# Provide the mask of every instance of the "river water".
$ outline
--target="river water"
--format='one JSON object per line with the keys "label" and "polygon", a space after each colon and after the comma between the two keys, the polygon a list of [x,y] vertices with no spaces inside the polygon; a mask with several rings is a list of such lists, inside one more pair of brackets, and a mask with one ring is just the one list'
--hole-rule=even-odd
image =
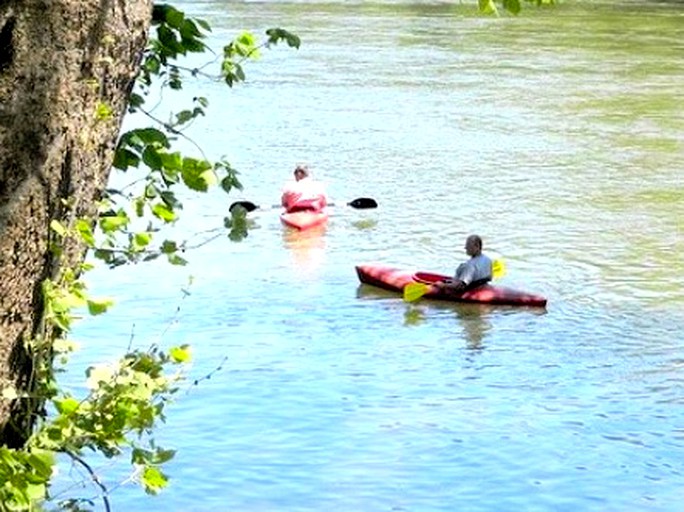
{"label": "river water", "polygon": [[[261,35],[268,27],[283,26],[303,38],[299,51],[277,45],[246,66],[247,82],[232,89],[204,81],[186,84],[187,97],[204,94],[211,103],[208,115],[190,133],[211,159],[225,155],[240,172],[246,190],[228,197],[217,192],[187,204],[179,237],[219,225],[231,200],[247,199],[268,207],[253,213],[250,235],[237,244],[222,237],[187,254],[191,264],[179,269],[158,263],[92,274],[90,288],[95,295],[111,295],[119,303],[110,315],[84,320],[73,336],[84,344],[68,377],[77,390],[82,367],[117,356],[133,341],[136,345],[191,343],[194,357],[188,388],[170,408],[158,442],[179,451],[167,468],[172,483],[159,497],[142,498],[135,486],[120,486],[118,469],[99,468],[117,510],[359,511],[680,511],[684,502],[684,288],[684,87],[684,7],[675,3],[565,3],[554,9],[526,8],[519,17],[482,18],[471,5],[448,2],[319,2],[194,0],[176,3],[190,15],[206,19],[214,28],[208,44],[217,49],[244,29]],[[463,258],[463,241],[470,232],[482,235],[488,253],[505,260],[508,272],[499,283],[548,296],[546,310],[474,306],[427,301],[407,305],[397,295],[357,283],[354,264],[374,261],[449,274]],[[290,233],[281,226],[276,209],[280,188],[298,162],[307,161],[335,203],[327,229],[309,234]],[[343,203],[363,195],[379,202],[376,210],[354,210]]]}

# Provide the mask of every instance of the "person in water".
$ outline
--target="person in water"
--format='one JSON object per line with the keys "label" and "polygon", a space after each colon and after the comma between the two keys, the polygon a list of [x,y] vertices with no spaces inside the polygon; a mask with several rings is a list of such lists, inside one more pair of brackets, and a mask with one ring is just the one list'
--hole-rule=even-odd
{"label": "person in water", "polygon": [[471,235],[466,238],[465,247],[466,254],[471,258],[458,266],[453,279],[443,281],[435,284],[437,287],[448,292],[459,293],[472,288],[483,285],[492,279],[492,260],[481,252],[483,245],[481,237],[477,235]]}
{"label": "person in water", "polygon": [[321,211],[327,204],[326,195],[322,184],[314,180],[311,176],[308,166],[299,163],[294,170],[294,180],[287,183],[284,188],[281,198],[281,203],[288,213],[299,211]]}

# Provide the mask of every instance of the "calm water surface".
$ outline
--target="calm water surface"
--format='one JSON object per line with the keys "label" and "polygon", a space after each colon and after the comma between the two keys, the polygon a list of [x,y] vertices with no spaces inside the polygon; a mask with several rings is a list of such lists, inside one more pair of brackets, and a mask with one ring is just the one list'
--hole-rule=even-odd
{"label": "calm water surface", "polygon": [[[93,273],[92,293],[114,296],[119,305],[110,316],[84,321],[75,336],[84,343],[69,381],[78,392],[83,367],[118,356],[129,343],[193,344],[191,380],[211,376],[178,397],[159,438],[179,452],[168,468],[172,486],[157,498],[143,498],[135,486],[116,486],[123,478],[118,468],[100,468],[118,510],[569,511],[680,511],[684,502],[684,291],[682,287],[684,240],[684,9],[646,1],[616,6],[592,3],[566,5],[554,10],[527,9],[519,18],[484,19],[467,7],[450,3],[242,2],[213,0],[177,2],[188,14],[207,19],[214,28],[210,43],[216,49],[243,29],[262,34],[267,27],[283,26],[302,36],[300,51],[278,46],[247,67],[248,81],[230,92],[218,84],[195,84],[211,103],[210,115],[191,132],[211,159],[225,155],[241,173],[246,191],[227,199],[218,192],[188,205],[179,232],[190,234],[219,225],[231,200],[246,199],[265,205],[275,203],[296,162],[307,161],[337,202],[326,230],[308,235],[284,231],[273,208],[254,213],[251,235],[241,244],[219,239],[187,255],[192,263],[180,271],[160,264]],[[374,261],[449,274],[463,258],[463,240],[472,232],[481,234],[490,253],[505,260],[509,272],[500,283],[548,295],[546,311],[423,302],[409,306],[396,295],[358,284],[353,264]],[[358,196],[375,197],[378,210],[354,210],[342,204]],[[188,98],[199,93],[188,83]]]}

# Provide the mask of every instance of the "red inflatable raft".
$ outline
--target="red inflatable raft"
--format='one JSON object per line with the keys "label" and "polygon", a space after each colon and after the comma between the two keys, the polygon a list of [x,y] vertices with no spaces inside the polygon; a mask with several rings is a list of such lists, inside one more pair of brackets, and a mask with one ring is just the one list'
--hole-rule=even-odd
{"label": "red inflatable raft", "polygon": [[[547,299],[539,295],[532,294],[509,288],[487,284],[466,291],[459,295],[445,292],[433,286],[425,295],[426,298],[463,302],[495,304],[540,307],[546,307]],[[380,264],[368,264],[355,266],[360,282],[393,291],[402,292],[407,284],[417,282],[429,284],[447,279],[451,276],[425,272],[416,272],[399,269]]]}

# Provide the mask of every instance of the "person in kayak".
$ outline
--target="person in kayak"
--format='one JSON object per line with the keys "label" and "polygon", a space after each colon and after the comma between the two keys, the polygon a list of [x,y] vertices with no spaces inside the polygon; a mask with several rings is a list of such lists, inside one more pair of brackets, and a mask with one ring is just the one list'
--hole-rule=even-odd
{"label": "person in kayak", "polygon": [[294,171],[294,180],[287,183],[284,188],[281,198],[281,203],[288,213],[300,211],[321,211],[327,204],[326,195],[322,184],[314,180],[311,176],[307,165],[299,164]]}
{"label": "person in kayak", "polygon": [[449,293],[459,293],[482,285],[488,282],[492,279],[492,260],[481,252],[483,244],[481,237],[473,234],[467,237],[465,244],[465,251],[471,258],[458,266],[453,279],[442,281],[436,284],[437,287]]}

